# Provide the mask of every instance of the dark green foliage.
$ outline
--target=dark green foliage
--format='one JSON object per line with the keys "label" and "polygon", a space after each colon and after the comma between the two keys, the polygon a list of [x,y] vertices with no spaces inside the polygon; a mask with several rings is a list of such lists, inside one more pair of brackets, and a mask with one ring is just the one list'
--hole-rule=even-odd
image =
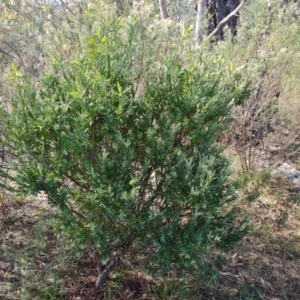
{"label": "dark green foliage", "polygon": [[11,152],[11,171],[1,170],[1,176],[16,182],[20,193],[35,194],[42,190],[46,191],[51,204],[59,208],[58,215],[65,231],[77,245],[92,244],[101,254],[101,258],[105,259],[126,254],[130,247],[138,244],[145,249],[150,263],[159,271],[164,270],[174,263],[184,267],[200,267],[203,253],[215,247],[226,249],[241,238],[245,232],[244,223],[231,203],[235,198],[234,190],[228,180],[228,163],[215,143],[216,138],[224,128],[224,122],[229,115],[231,106],[236,102],[241,102],[248,94],[247,88],[233,70],[229,70],[222,61],[204,54],[196,54],[191,51],[179,55],[169,49],[165,55],[153,54],[140,37],[140,24],[129,24],[107,18],[98,33],[88,39],[87,51],[77,56],[76,60],[69,63],[57,60],[52,73],[44,78],[42,84],[38,89],[15,69],[13,76],[18,85],[18,97],[12,100],[10,109],[2,108],[1,145]]}

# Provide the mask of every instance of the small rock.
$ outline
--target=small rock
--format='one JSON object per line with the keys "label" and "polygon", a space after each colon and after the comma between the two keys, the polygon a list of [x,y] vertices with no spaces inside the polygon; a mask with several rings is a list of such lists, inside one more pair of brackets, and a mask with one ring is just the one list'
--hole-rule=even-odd
{"label": "small rock", "polygon": [[287,52],[288,48],[284,48],[286,47],[280,49],[280,53],[284,53]]}
{"label": "small rock", "polygon": [[281,146],[271,146],[273,145],[269,146],[269,151],[272,152],[279,152],[281,150]]}
{"label": "small rock", "polygon": [[292,184],[296,185],[300,185],[300,179],[298,178],[293,178],[290,180]]}
{"label": "small rock", "polygon": [[286,136],[288,136],[290,132],[290,131],[286,129],[286,131],[285,129],[282,133]]}
{"label": "small rock", "polygon": [[300,171],[296,169],[296,168],[289,164],[284,162],[276,169],[272,172],[272,174],[274,177],[278,177],[283,176],[291,183],[294,185],[300,186]]}

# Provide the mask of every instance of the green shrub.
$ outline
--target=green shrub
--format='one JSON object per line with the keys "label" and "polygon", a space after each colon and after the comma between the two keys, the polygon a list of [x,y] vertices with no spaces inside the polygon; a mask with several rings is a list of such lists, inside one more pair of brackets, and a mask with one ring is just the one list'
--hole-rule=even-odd
{"label": "green shrub", "polygon": [[11,100],[11,107],[1,109],[1,145],[10,152],[10,171],[1,168],[1,176],[17,183],[18,193],[35,194],[42,190],[47,193],[49,202],[58,209],[57,215],[65,231],[76,245],[93,245],[99,252],[101,259],[108,261],[123,257],[134,246],[144,247],[149,265],[159,271],[166,271],[172,262],[181,267],[198,267],[202,264],[203,253],[214,248],[226,249],[241,238],[246,230],[245,223],[231,203],[236,198],[233,186],[228,181],[229,170],[227,161],[222,155],[222,150],[215,143],[233,104],[242,102],[249,94],[247,86],[233,69],[228,68],[223,60],[204,51],[194,52],[185,48],[181,54],[176,47],[164,47],[164,53],[155,50],[163,40],[147,39],[147,30],[136,21],[125,22],[108,17],[102,21],[98,33],[89,38],[87,50],[70,63],[57,59],[51,74],[44,77],[40,88],[32,84],[15,68],[12,77],[17,83],[18,96]]}

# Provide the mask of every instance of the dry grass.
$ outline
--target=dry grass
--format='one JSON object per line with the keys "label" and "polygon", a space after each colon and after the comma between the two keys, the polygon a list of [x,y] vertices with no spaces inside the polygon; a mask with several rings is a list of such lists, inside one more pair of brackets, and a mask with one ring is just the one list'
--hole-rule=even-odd
{"label": "dry grass", "polygon": [[250,221],[252,228],[251,234],[242,241],[239,246],[234,249],[228,254],[224,256],[228,262],[221,267],[218,283],[219,289],[222,291],[228,290],[231,294],[230,298],[221,298],[224,299],[247,299],[243,293],[253,294],[257,299],[270,299],[274,298],[283,299],[299,299],[300,293],[300,207],[291,203],[290,199],[286,199],[281,195],[277,195],[272,194],[264,195],[259,199],[253,203],[241,204],[250,216]]}
{"label": "dry grass", "polygon": [[79,256],[68,246],[66,241],[53,235],[50,227],[51,221],[49,217],[50,209],[44,202],[34,199],[17,201],[8,195],[10,209],[5,214],[6,218],[1,217],[0,276],[0,299],[10,300],[25,299],[66,299],[70,300],[97,299],[257,299],[271,300],[280,299],[298,300],[300,293],[300,206],[290,200],[294,193],[286,183],[277,181],[269,185],[259,199],[253,202],[240,201],[239,206],[250,214],[251,233],[240,244],[227,254],[215,252],[208,256],[208,266],[200,272],[188,272],[180,278],[175,272],[171,272],[160,278],[152,278],[141,272],[143,263],[138,253],[132,253],[130,260],[131,264],[124,264],[113,273],[105,286],[99,289],[93,288],[97,277],[96,259],[91,249],[86,249],[83,255]]}

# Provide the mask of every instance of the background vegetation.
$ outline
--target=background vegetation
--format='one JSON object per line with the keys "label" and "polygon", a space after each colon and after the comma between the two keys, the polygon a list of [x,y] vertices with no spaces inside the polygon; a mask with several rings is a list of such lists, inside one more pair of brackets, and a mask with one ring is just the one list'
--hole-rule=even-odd
{"label": "background vegetation", "polygon": [[[241,10],[236,37],[225,25],[223,41],[213,42],[204,36],[200,46],[195,45],[192,31],[197,18],[193,6],[186,1],[167,3],[169,18],[162,20],[157,4],[149,1],[128,3],[113,2],[87,1],[53,2],[39,1],[15,2],[1,1],[0,53],[2,110],[1,129],[2,191],[0,199],[1,229],[0,268],[0,296],[9,299],[97,299],[101,297],[112,299],[297,299],[300,293],[298,181],[287,171],[279,173],[277,168],[285,164],[296,170],[299,163],[299,89],[297,84],[299,47],[299,9],[297,3],[251,1]],[[215,247],[231,245],[225,230],[233,228],[237,231],[232,241],[239,240],[245,213],[248,217],[250,232],[238,245],[225,253]],[[103,270],[111,274],[103,287],[95,288],[96,279],[103,279]],[[100,144],[117,159],[104,159]],[[187,212],[188,228],[183,226],[182,211]],[[192,182],[196,178],[204,184],[199,190]],[[132,204],[147,204],[145,210],[137,210]],[[236,194],[238,210],[230,210]],[[136,197],[135,190],[148,190],[142,196]],[[207,19],[202,22],[203,31],[210,27]],[[231,163],[229,176],[224,154]],[[200,250],[199,263],[195,263],[195,253]],[[118,257],[114,270],[107,268]],[[196,248],[200,231],[204,238]],[[146,266],[152,259],[152,267],[146,272]],[[173,145],[178,135],[180,147]],[[134,160],[136,168],[127,171]],[[130,241],[130,247],[124,247],[124,241]],[[159,187],[160,182],[168,182],[167,186]],[[205,218],[198,218],[205,210]],[[98,177],[105,173],[106,180]],[[171,159],[175,154],[175,164]]]}

